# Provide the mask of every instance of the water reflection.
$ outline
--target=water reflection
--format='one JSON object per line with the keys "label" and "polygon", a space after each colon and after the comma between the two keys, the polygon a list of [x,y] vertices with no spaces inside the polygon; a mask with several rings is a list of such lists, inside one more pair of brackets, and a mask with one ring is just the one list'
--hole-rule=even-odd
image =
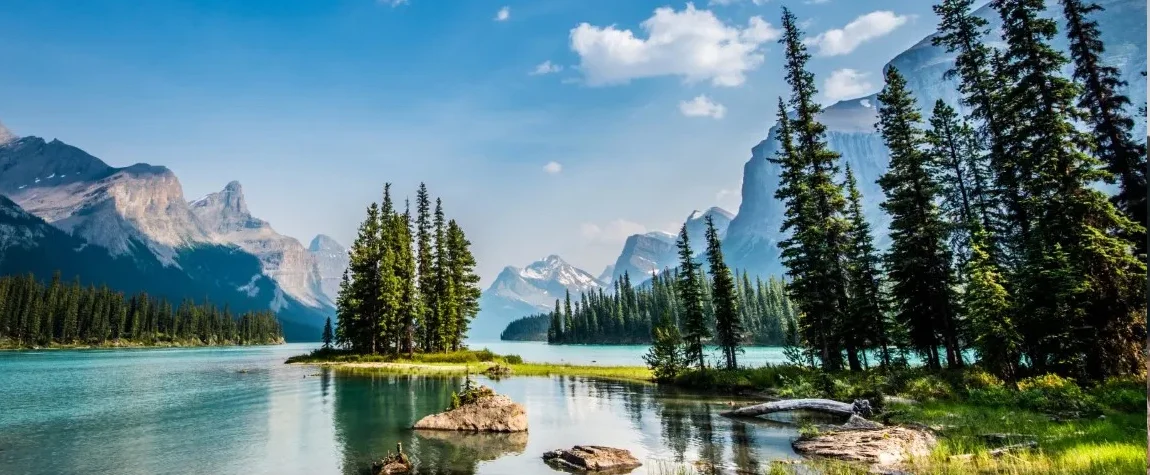
{"label": "water reflection", "polygon": [[401,443],[415,465],[414,474],[506,474],[553,473],[540,457],[544,451],[576,445],[604,445],[628,449],[645,464],[632,473],[655,473],[657,468],[672,465],[691,465],[701,473],[755,473],[772,460],[795,457],[790,445],[796,430],[792,424],[734,420],[720,416],[728,400],[672,392],[647,384],[592,380],[574,377],[512,377],[496,381],[480,377],[480,382],[526,406],[530,432],[514,434],[480,434],[445,431],[416,431],[409,428],[421,417],[446,409],[452,392],[462,384],[462,377],[424,377],[336,372],[329,382],[321,378],[321,386],[334,388],[333,418],[343,474],[366,474],[371,463]]}

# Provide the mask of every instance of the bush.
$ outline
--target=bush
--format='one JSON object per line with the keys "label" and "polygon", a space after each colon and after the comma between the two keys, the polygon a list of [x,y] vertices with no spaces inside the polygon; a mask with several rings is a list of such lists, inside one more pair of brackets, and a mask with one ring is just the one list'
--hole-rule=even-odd
{"label": "bush", "polygon": [[920,401],[948,400],[954,398],[954,391],[950,384],[937,375],[926,375],[909,380],[904,391],[905,394],[912,399]]}
{"label": "bush", "polygon": [[521,356],[512,354],[502,356],[506,364],[523,364],[524,362]]}
{"label": "bush", "polygon": [[1004,382],[996,376],[978,368],[975,368],[964,372],[962,379],[963,386],[968,389],[974,390],[993,389],[991,388],[1004,389],[1005,387]]}
{"label": "bush", "polygon": [[1122,378],[1110,378],[1093,388],[1090,393],[1099,403],[1120,412],[1140,412],[1145,410],[1147,406],[1146,380],[1135,377],[1124,377]]}
{"label": "bush", "polygon": [[1072,416],[1079,416],[1097,413],[1101,412],[1101,408],[1093,397],[1085,392],[1072,380],[1053,374],[1047,374],[1021,380],[1018,384],[1018,403],[1023,407],[1037,411],[1052,414]]}
{"label": "bush", "polygon": [[814,438],[820,435],[820,430],[816,426],[807,424],[801,427],[799,431],[799,437],[802,439],[809,439]]}

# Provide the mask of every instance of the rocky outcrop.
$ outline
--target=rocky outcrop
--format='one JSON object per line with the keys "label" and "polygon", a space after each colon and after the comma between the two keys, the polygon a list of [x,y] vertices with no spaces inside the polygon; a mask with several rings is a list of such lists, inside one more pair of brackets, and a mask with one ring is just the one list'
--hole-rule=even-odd
{"label": "rocky outcrop", "polygon": [[914,457],[928,457],[938,440],[930,433],[921,429],[906,427],[878,427],[861,429],[840,429],[797,440],[792,445],[796,452],[802,455],[812,457],[824,457],[863,463],[878,467],[891,467],[899,465]]}
{"label": "rocky outcrop", "polygon": [[413,429],[434,430],[476,431],[483,432],[520,432],[527,431],[528,426],[525,408],[503,395],[493,394],[442,413],[426,416],[415,423]]}
{"label": "rocky outcrop", "polygon": [[390,475],[407,473],[411,472],[413,465],[409,458],[403,453],[402,444],[397,444],[397,453],[393,454],[389,453],[385,458],[373,463],[371,473],[374,475]]}
{"label": "rocky outcrop", "polygon": [[547,452],[542,455],[545,462],[564,468],[582,471],[624,473],[640,466],[640,462],[627,450],[601,446],[584,446],[578,445],[569,450],[561,449]]}

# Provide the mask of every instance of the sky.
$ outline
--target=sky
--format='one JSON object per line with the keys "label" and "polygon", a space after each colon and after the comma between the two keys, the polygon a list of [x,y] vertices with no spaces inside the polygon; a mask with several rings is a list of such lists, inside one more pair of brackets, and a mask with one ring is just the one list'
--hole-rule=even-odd
{"label": "sky", "polygon": [[328,234],[348,246],[369,202],[379,199],[386,181],[402,201],[423,181],[469,236],[485,288],[505,265],[523,266],[553,253],[596,275],[616,260],[627,235],[654,230],[675,231],[692,211],[718,205],[734,213],[739,207],[743,166],[772,123],[777,96],[789,94],[782,76],[782,50],[778,43],[781,6],[793,9],[805,30],[823,103],[875,93],[881,86],[882,65],[932,32],[937,22],[926,0],[703,0],[695,3],[637,0],[251,0],[153,0],[145,3],[120,0],[7,0],[0,23],[0,121],[17,135],[60,139],[119,167],[141,162],[169,167],[177,174],[189,201],[240,180],[252,214],[306,245],[316,233]]}

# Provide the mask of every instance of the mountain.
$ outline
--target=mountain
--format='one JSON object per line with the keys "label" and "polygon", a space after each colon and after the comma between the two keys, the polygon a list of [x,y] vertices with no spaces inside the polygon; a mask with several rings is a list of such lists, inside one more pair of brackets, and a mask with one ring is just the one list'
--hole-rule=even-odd
{"label": "mountain", "polygon": [[[186,297],[228,304],[233,312],[266,309],[268,304],[261,298],[254,298],[260,294],[271,295],[275,293],[275,282],[259,274],[259,262],[248,254],[234,255],[239,249],[216,246],[196,246],[183,249],[179,259],[186,264],[184,269],[164,265],[140,243],[130,254],[114,256],[103,247],[95,246],[52,225],[25,210],[6,197],[0,195],[0,275],[32,273],[45,281],[58,271],[64,279],[80,278],[82,283],[108,286],[113,289],[130,294],[145,291],[154,296],[161,296],[176,303]],[[286,301],[279,315],[286,338],[293,341],[314,340],[314,329],[308,322],[311,310]],[[218,265],[222,260],[228,265]]]}
{"label": "mountain", "polygon": [[[301,299],[275,281],[278,277],[290,284],[293,274],[276,272],[300,259],[311,260],[311,255],[296,241],[299,258],[281,254],[274,268],[236,244],[259,241],[240,239],[271,232],[269,227],[262,231],[254,218],[245,219],[242,198],[219,196],[218,216],[201,209],[199,216],[184,198],[178,178],[165,167],[139,164],[117,169],[78,148],[57,140],[47,141],[38,137],[23,137],[0,145],[0,192],[25,212],[84,244],[83,249],[98,249],[109,257],[133,263],[141,274],[125,273],[116,289],[138,288],[154,293],[164,292],[175,301],[187,296],[200,300],[206,297],[239,308],[270,308],[279,312],[283,320],[290,320],[310,330],[288,333],[289,339],[315,339],[325,318],[332,313],[326,298],[319,299],[319,277],[314,277],[314,297]],[[60,265],[61,270],[70,269],[85,282],[113,284],[103,269]],[[8,272],[24,272],[11,259],[6,268]],[[45,278],[44,270],[25,260],[24,264]],[[284,240],[264,234],[268,243],[277,244]],[[159,268],[167,277],[150,282]],[[132,287],[125,284],[136,278],[144,279]],[[172,271],[183,275],[183,281],[169,275]],[[179,281],[183,287],[168,287],[169,283]],[[250,234],[245,226],[256,226]],[[276,255],[265,251],[261,256]]]}
{"label": "mountain", "polygon": [[488,289],[481,294],[480,305],[481,309],[469,332],[469,339],[495,340],[511,321],[524,316],[553,310],[556,299],[563,299],[568,290],[575,299],[581,293],[607,287],[604,283],[590,274],[569,264],[557,255],[550,255],[523,268],[509,266],[504,268]]}
{"label": "mountain", "polygon": [[[778,145],[775,136],[776,128],[772,126],[766,138],[751,149],[751,157],[744,167],[741,205],[724,238],[724,251],[730,267],[762,275],[783,275],[777,244],[783,237],[779,229],[785,209],[773,196],[779,184],[779,167],[765,159],[777,155]],[[843,163],[849,165],[856,174],[863,197],[864,211],[875,230],[878,246],[886,247],[889,218],[879,207],[884,195],[876,180],[886,171],[889,161],[887,150],[874,126],[877,116],[875,94],[859,98],[841,101],[824,109],[818,117],[827,127],[826,139],[830,148],[842,154]],[[1107,51],[1106,59],[1109,64],[1118,67],[1128,84],[1126,92],[1138,107],[1146,96],[1146,80],[1140,74],[1146,70],[1146,2],[1138,0],[1105,0],[1098,2],[1106,9],[1096,15]],[[886,64],[897,68],[907,78],[908,86],[927,117],[935,101],[942,99],[962,112],[956,80],[944,78],[944,73],[954,65],[954,55],[932,45],[932,34]],[[991,7],[985,5],[975,13],[987,20],[992,33],[988,39],[996,46],[1002,21]],[[1146,132],[1145,119],[1136,122],[1135,137]],[[1060,29],[1055,45],[1065,50],[1064,30]],[[1048,14],[1056,18],[1062,16],[1055,9]],[[1052,10],[1060,7],[1050,2]]]}
{"label": "mountain", "polygon": [[[629,236],[625,241],[623,248],[613,267],[614,278],[620,278],[625,272],[629,275],[633,283],[637,284],[648,279],[653,272],[660,272],[668,268],[673,268],[678,265],[677,234],[659,231]],[[693,254],[697,256],[704,252],[706,248],[705,234],[706,226],[705,221],[708,216],[712,218],[722,240],[726,235],[735,215],[719,207],[712,207],[704,211],[694,210],[685,221]]]}
{"label": "mountain", "polygon": [[601,272],[597,279],[607,284],[608,284],[613,282],[615,266],[613,265],[607,265],[605,269]]}
{"label": "mountain", "polygon": [[2,145],[15,140],[19,138],[4,126],[2,122],[0,122],[0,145]]}
{"label": "mountain", "polygon": [[274,279],[286,293],[308,306],[317,307],[332,307],[334,300],[325,294],[322,288],[322,280],[315,257],[297,239],[279,234],[265,221],[253,217],[248,210],[241,184],[232,180],[222,191],[209,194],[188,204],[193,213],[215,240],[235,245],[258,258],[261,264],[263,274]]}
{"label": "mountain", "polygon": [[342,274],[349,264],[348,250],[332,238],[321,234],[314,237],[308,248],[308,252],[313,256],[320,279],[322,292],[330,301],[334,302],[338,294]]}

